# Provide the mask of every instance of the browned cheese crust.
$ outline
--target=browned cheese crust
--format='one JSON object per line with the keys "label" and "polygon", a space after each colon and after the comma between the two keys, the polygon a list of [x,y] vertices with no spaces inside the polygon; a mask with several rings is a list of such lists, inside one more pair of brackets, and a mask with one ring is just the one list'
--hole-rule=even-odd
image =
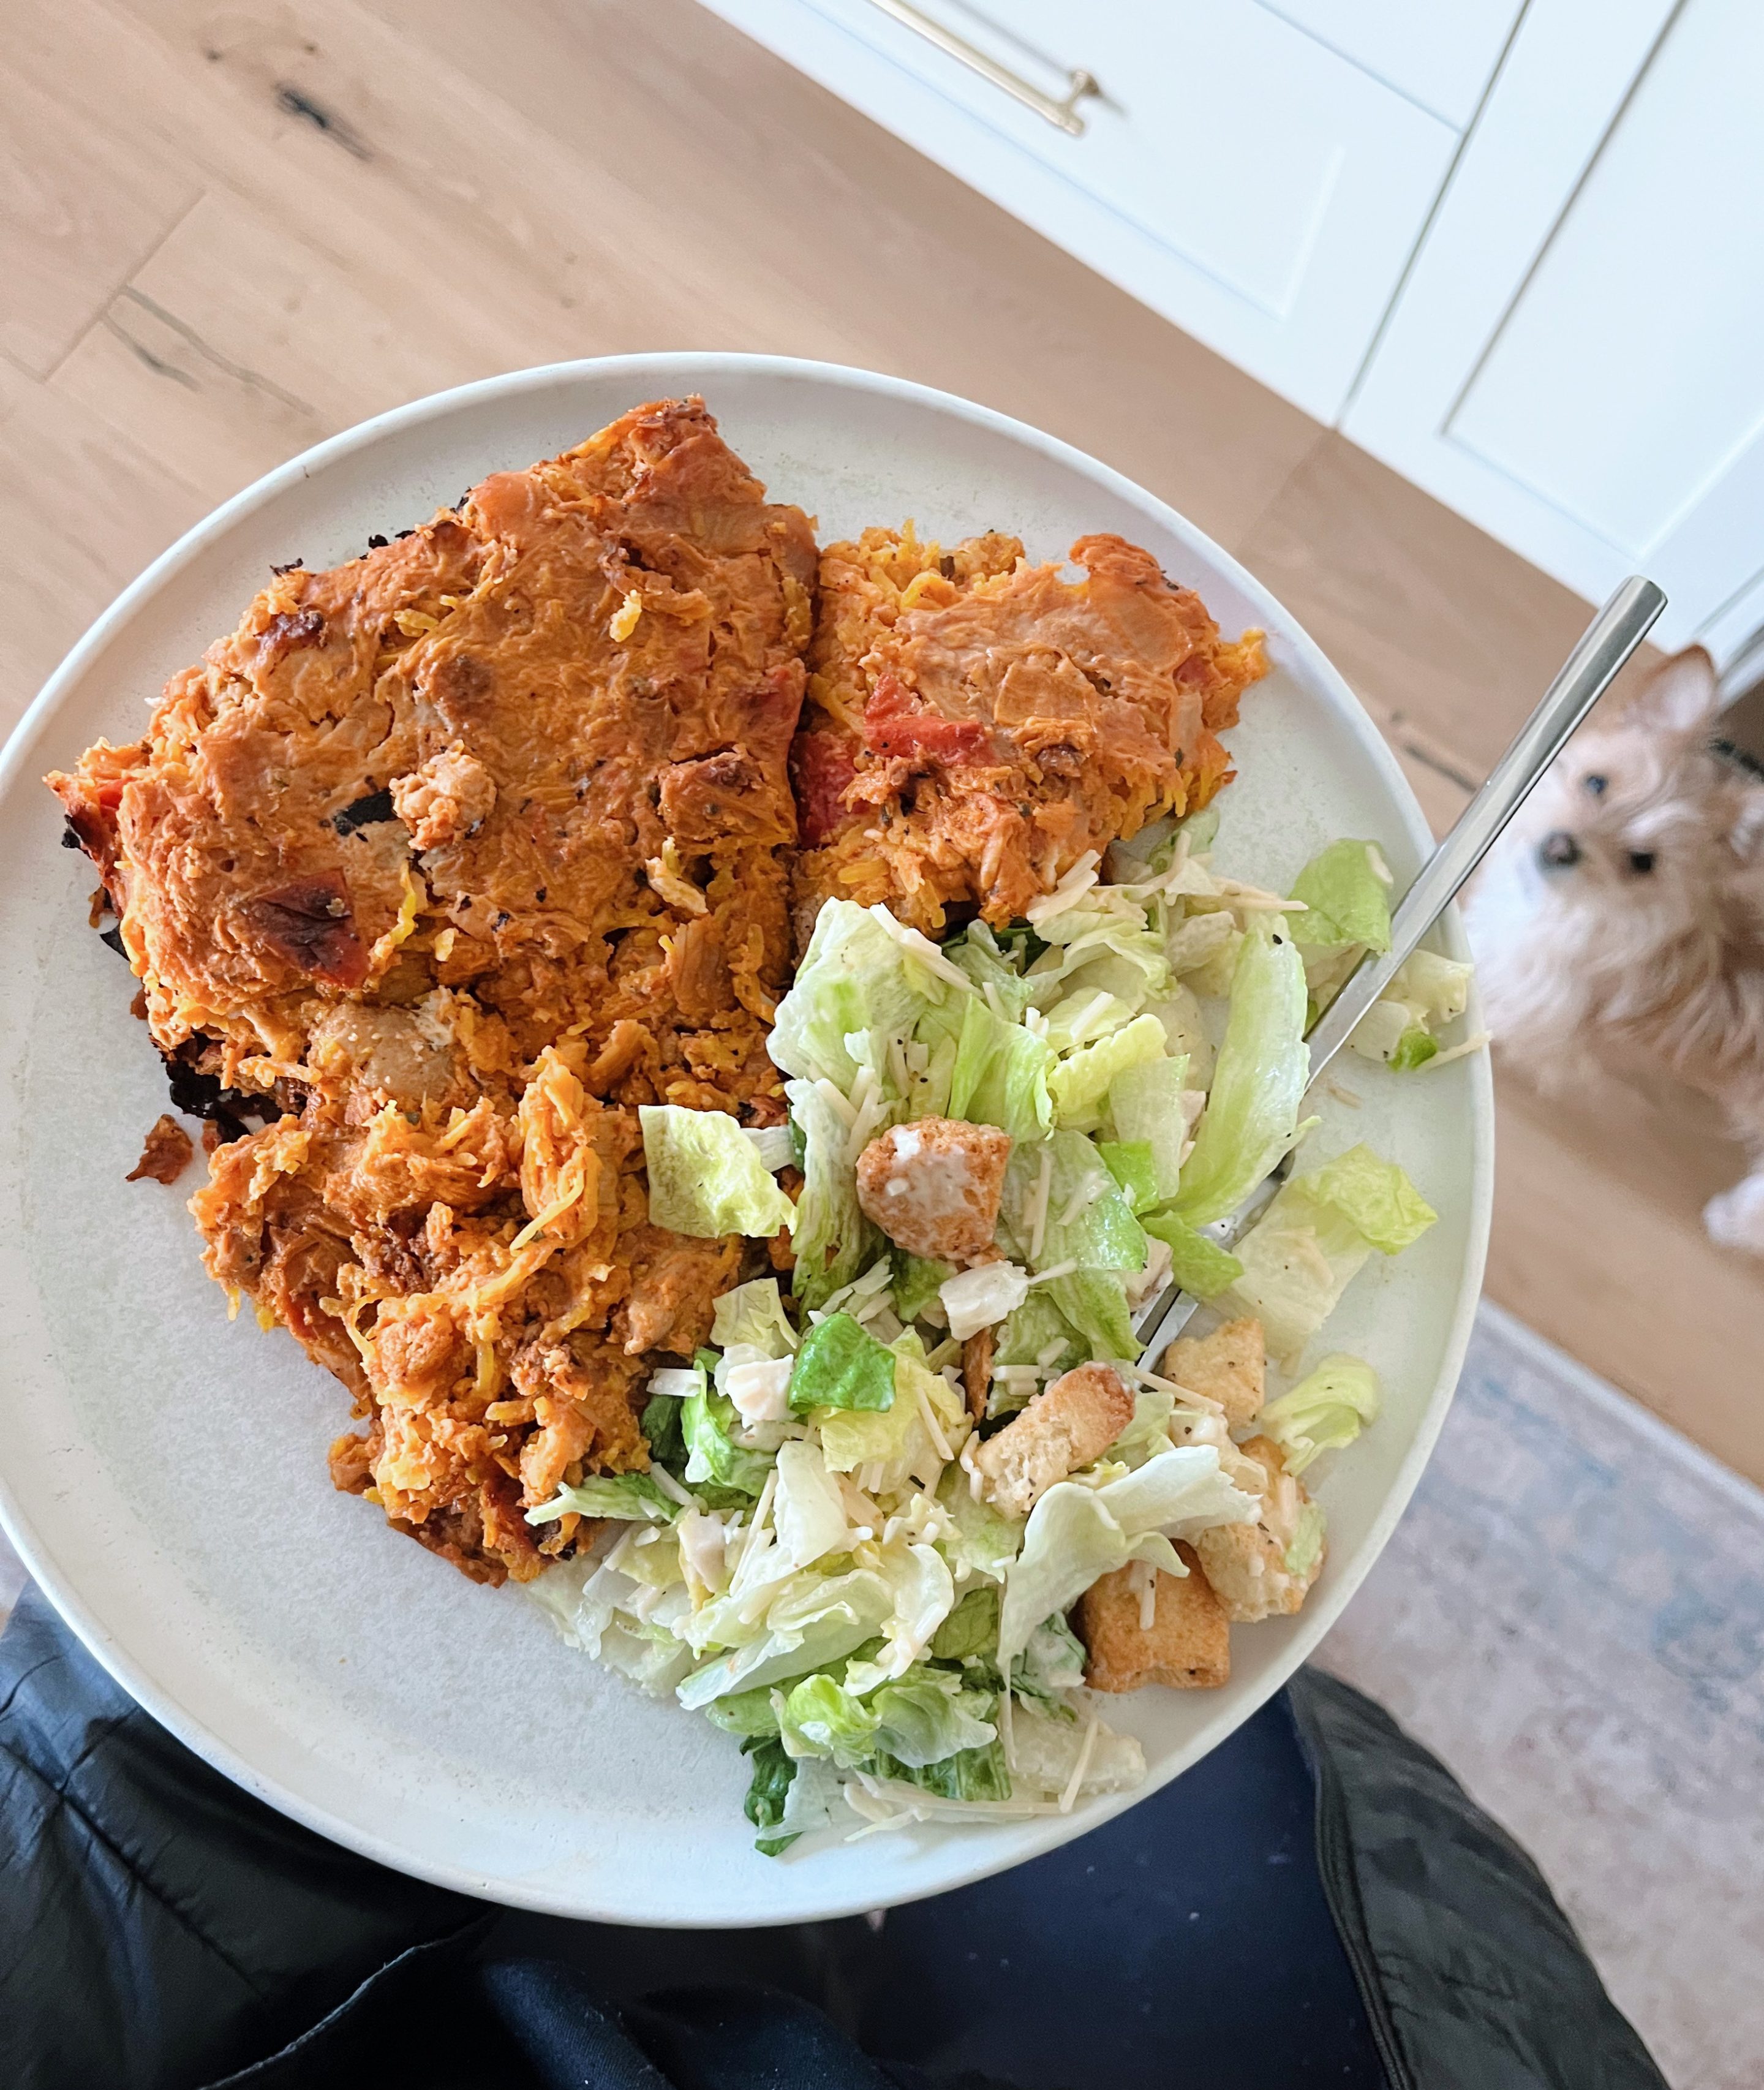
{"label": "browned cheese crust", "polygon": [[[635,1106],[662,1100],[777,1123],[784,1112],[764,1036],[789,965],[786,852],[796,833],[786,760],[802,699],[816,566],[809,522],[797,508],[772,505],[696,399],[643,406],[563,457],[489,478],[425,527],[329,571],[285,570],[198,664],[172,677],[140,742],[97,747],[51,784],[103,875],[160,1048],[264,1103],[265,1129],[219,1146],[195,1210],[213,1276],[282,1323],[351,1388],[366,1429],[333,1447],[333,1477],[476,1577],[531,1576],[544,1563],[523,1512],[579,1474],[647,1463],[630,1399],[654,1352],[688,1352],[708,1335],[712,1299],[740,1275],[740,1241],[686,1240],[648,1225]],[[547,1553],[573,1544],[578,1519],[543,1527]]]}
{"label": "browned cheese crust", "polygon": [[1057,564],[1029,566],[1018,540],[996,533],[965,541],[946,556],[908,527],[900,533],[874,528],[824,552],[820,570],[823,609],[810,659],[809,699],[793,756],[806,845],[795,875],[799,937],[826,897],[885,902],[907,923],[935,935],[954,908],[1000,926],[1019,916],[1080,859],[1164,815],[1205,806],[1233,772],[1217,734],[1236,722],[1241,692],[1267,670],[1258,632],[1226,643],[1197,596],[1167,581],[1151,553],[1111,535],[1082,538],[1071,549],[1086,578],[1068,583]]}

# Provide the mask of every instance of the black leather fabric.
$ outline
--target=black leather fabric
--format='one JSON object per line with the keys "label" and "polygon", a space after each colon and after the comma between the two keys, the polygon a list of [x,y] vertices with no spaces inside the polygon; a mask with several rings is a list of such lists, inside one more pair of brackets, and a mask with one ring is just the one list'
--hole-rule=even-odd
{"label": "black leather fabric", "polygon": [[1327,1674],[1309,1670],[1293,1680],[1289,1701],[1317,1787],[1317,1848],[1323,1885],[1369,2007],[1374,2035],[1395,2090],[1667,2090],[1664,2080],[1633,2028],[1609,1998],[1573,1926],[1528,1854],[1473,1803],[1452,1775],[1376,1705]]}
{"label": "black leather fabric", "polygon": [[1347,1687],[1309,1672],[1182,1780],[1064,1850],[970,1890],[892,1912],[879,1931],[860,1921],[733,1933],[636,1932],[503,1912],[387,1872],[290,1824],[195,1759],[136,1709],[31,1592],[0,1640],[0,2083],[9,2090],[332,2090],[358,2082],[464,2090],[1661,2090],[1661,2081],[1528,1859],[1392,1722]]}

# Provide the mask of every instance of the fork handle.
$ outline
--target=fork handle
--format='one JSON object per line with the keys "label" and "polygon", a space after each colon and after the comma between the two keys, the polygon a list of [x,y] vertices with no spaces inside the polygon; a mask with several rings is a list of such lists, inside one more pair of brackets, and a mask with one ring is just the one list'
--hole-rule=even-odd
{"label": "fork handle", "polygon": [[1309,1037],[1310,1068],[1314,1080],[1349,1037],[1457,893],[1577,726],[1630,658],[1666,604],[1664,592],[1647,578],[1633,576],[1624,582],[1596,615],[1542,700],[1469,804],[1417,875],[1392,918],[1390,948],[1356,971],[1319,1020]]}

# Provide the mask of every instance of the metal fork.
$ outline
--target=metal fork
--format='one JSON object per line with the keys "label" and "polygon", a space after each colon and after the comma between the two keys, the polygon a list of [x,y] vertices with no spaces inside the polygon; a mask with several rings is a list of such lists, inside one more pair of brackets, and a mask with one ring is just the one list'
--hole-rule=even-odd
{"label": "metal fork", "polygon": [[[1361,965],[1316,1022],[1309,1035],[1310,1077],[1314,1082],[1452,901],[1583,718],[1631,657],[1666,604],[1664,592],[1646,578],[1632,577],[1624,582],[1594,617],[1534,711],[1465,811],[1420,871],[1392,917],[1389,950]],[[1172,1284],[1134,1315],[1134,1330],[1155,1361],[1200,1304]],[[1237,1212],[1203,1230],[1224,1245],[1237,1240],[1271,1201],[1290,1166],[1290,1155],[1254,1190]]]}

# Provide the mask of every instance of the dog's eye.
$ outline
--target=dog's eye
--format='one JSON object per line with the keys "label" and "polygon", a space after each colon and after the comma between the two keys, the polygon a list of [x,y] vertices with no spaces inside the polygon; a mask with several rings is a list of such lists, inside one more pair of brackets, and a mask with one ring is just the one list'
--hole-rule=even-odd
{"label": "dog's eye", "polygon": [[1607,789],[1608,779],[1604,776],[1597,772],[1587,774],[1583,779],[1583,786],[1588,793],[1594,797],[1601,797]]}
{"label": "dog's eye", "polygon": [[1639,875],[1650,873],[1654,867],[1655,859],[1654,853],[1646,851],[1631,851],[1628,856],[1628,867],[1633,872]]}

